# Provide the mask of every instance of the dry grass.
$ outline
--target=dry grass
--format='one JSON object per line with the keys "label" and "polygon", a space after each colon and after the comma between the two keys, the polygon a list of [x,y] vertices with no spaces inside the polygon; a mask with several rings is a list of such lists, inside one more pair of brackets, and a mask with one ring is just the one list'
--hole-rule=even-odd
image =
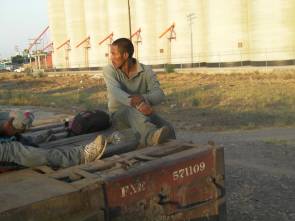
{"label": "dry grass", "polygon": [[278,70],[270,73],[257,72],[253,72],[242,74],[237,73],[227,74],[179,74],[160,75],[159,77],[166,92],[168,99],[167,105],[174,108],[163,108],[165,111],[170,112],[171,119],[177,122],[179,126],[185,129],[195,129],[199,130],[210,129],[214,129],[255,128],[265,126],[277,126],[294,125],[295,121],[295,71],[282,71]]}
{"label": "dry grass", "polygon": [[[164,73],[159,74],[158,77],[167,96],[167,101],[159,107],[160,111],[168,118],[179,128],[191,130],[217,130],[243,128],[250,128],[292,125],[295,125],[295,70],[278,70],[268,73],[254,71],[242,74],[235,72],[224,74],[210,74],[198,73],[190,74],[172,73],[168,74]],[[41,77],[26,76],[20,75],[8,75],[0,74],[0,104],[47,106],[62,108],[67,110],[72,109],[82,110],[98,107],[106,108],[106,86],[98,80],[85,75],[50,77],[45,76]]]}
{"label": "dry grass", "polygon": [[25,75],[20,75],[19,77],[15,77],[2,74],[0,82],[0,104],[19,105],[24,105],[45,106],[56,107],[66,109],[71,109],[73,108],[78,110],[95,108],[97,106],[106,106],[106,100],[105,85],[98,84],[98,80],[93,79],[89,76],[70,76],[48,77],[36,77]]}

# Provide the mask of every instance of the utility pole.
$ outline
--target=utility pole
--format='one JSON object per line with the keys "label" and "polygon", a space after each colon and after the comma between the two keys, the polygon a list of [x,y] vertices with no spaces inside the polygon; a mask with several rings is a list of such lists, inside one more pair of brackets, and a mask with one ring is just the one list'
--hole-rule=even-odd
{"label": "utility pole", "polygon": [[[28,51],[30,56],[29,55],[30,63],[31,68],[32,66],[32,56],[34,59],[34,68],[38,69],[42,68],[40,66],[40,62],[39,55],[40,53],[38,49],[39,48],[38,45],[40,45],[40,40],[33,39],[29,39],[29,41],[31,41]],[[30,51],[32,48],[32,55],[31,57]],[[34,52],[33,47],[35,47],[35,51]]]}
{"label": "utility pole", "polygon": [[132,36],[131,38],[132,35],[130,34],[132,33],[131,26],[131,20],[130,5],[130,0],[128,0],[128,14],[129,28],[129,38],[131,41]]}
{"label": "utility pole", "polygon": [[193,24],[193,20],[196,19],[195,13],[191,13],[187,15],[187,17],[190,27],[190,34],[191,50],[191,65],[192,67],[194,62],[193,61],[193,27],[192,29]]}
{"label": "utility pole", "polygon": [[19,46],[17,45],[15,45],[15,50],[17,55],[20,55],[19,48]]}
{"label": "utility pole", "polygon": [[[28,48],[28,54],[30,66],[32,69],[32,56],[30,51]],[[28,39],[29,43],[29,45],[31,45],[35,39]]]}
{"label": "utility pole", "polygon": [[40,70],[41,69],[40,54],[40,50],[38,50],[38,46],[40,43],[40,41],[35,41],[35,57],[37,60],[37,69]]}

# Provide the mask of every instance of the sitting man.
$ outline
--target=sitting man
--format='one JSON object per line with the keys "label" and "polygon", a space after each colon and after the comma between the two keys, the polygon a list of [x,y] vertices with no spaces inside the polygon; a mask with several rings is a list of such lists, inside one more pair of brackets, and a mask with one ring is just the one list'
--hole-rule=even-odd
{"label": "sitting man", "polygon": [[27,112],[25,113],[18,112],[17,114],[12,114],[8,112],[0,112],[0,162],[12,162],[22,166],[31,167],[46,165],[54,167],[61,167],[63,168],[79,164],[90,162],[101,157],[106,146],[104,138],[102,136],[98,136],[94,141],[84,146],[75,146],[71,148],[63,149],[54,148],[48,149],[36,148],[28,145],[24,145],[20,142],[15,140],[15,136],[23,132],[31,125],[34,118],[33,115]]}
{"label": "sitting man", "polygon": [[132,43],[129,39],[121,38],[114,41],[111,46],[111,59],[112,63],[105,67],[103,71],[108,93],[108,107],[114,127],[119,130],[123,129],[127,127],[131,128],[142,146],[146,146],[159,144],[171,139],[175,139],[175,133],[171,124],[160,117],[153,108],[153,106],[159,104],[164,100],[165,96],[155,75],[151,68],[138,62],[133,56],[134,48]]}

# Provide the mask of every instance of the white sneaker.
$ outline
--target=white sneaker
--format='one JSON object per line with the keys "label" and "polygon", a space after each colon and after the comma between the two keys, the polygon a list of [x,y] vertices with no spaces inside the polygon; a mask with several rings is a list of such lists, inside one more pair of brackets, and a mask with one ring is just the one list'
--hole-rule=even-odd
{"label": "white sneaker", "polygon": [[84,163],[92,162],[93,161],[97,159],[101,158],[105,150],[107,144],[107,140],[105,136],[102,135],[98,135],[93,142],[90,143],[85,146],[83,151],[84,153]]}

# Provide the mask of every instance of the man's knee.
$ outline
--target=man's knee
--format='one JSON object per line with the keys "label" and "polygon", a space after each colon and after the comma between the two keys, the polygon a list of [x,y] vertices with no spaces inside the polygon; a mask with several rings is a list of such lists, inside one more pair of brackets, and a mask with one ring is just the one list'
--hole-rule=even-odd
{"label": "man's knee", "polygon": [[[135,121],[140,123],[144,123],[145,122],[150,121],[150,116],[147,116],[142,113],[134,108],[132,107],[123,107],[125,108],[121,110],[120,109],[118,113],[114,115],[114,118],[121,119],[121,121],[125,121],[127,120],[130,125],[131,120],[132,121]],[[117,114],[117,118],[116,116]]]}

